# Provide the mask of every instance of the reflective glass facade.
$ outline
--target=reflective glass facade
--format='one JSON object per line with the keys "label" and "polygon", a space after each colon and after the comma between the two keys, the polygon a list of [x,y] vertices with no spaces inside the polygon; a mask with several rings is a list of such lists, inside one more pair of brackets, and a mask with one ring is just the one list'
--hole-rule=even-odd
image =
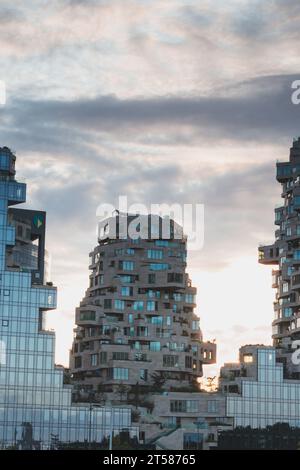
{"label": "reflective glass facade", "polygon": [[245,378],[241,379],[241,394],[231,395],[227,397],[227,416],[234,417],[234,422],[235,426],[250,426],[253,428],[262,428],[279,422],[284,423],[288,423],[293,427],[300,427],[300,381],[283,380],[283,364],[276,363],[275,348],[266,348],[257,350],[257,377],[249,379]]}
{"label": "reflective glass facade", "polygon": [[0,448],[16,445],[20,448],[49,448],[52,436],[62,442],[87,441],[101,441],[104,434],[108,435],[113,431],[128,430],[132,436],[137,434],[137,429],[131,426],[131,410],[127,408],[92,408],[88,404],[72,405],[71,400],[72,387],[63,383],[63,368],[55,366],[54,360],[55,346],[55,333],[43,329],[43,316],[46,311],[56,308],[56,289],[50,285],[33,284],[31,271],[6,266],[7,247],[15,244],[15,227],[9,224],[8,213],[9,206],[24,202],[26,198],[26,185],[16,182],[14,178],[14,155],[6,148],[0,150]]}

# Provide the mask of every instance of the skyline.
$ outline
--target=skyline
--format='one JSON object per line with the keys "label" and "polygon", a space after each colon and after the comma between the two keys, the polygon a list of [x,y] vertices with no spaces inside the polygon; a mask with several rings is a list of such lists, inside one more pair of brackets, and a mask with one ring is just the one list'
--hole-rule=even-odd
{"label": "skyline", "polygon": [[2,2],[0,45],[2,51],[0,79],[6,81],[7,103],[0,110],[1,145],[12,147],[18,155],[18,174],[27,180],[29,190],[27,207],[45,208],[48,214],[47,246],[52,256],[52,280],[58,287],[58,310],[49,315],[49,325],[55,327],[57,335],[57,362],[67,364],[67,350],[71,347],[75,308],[84,293],[88,278],[88,254],[95,245],[96,208],[102,202],[115,203],[118,194],[127,194],[130,202],[204,203],[206,208],[205,245],[199,256],[189,256],[187,270],[198,290],[197,309],[205,338],[217,339],[219,364],[237,359],[239,344],[254,342],[271,344],[272,303],[271,269],[257,265],[257,244],[272,241],[274,229],[273,207],[281,201],[275,178],[275,159],[286,160],[293,137],[299,134],[297,123],[299,109],[291,103],[291,84],[298,76],[299,3],[293,0],[258,3],[246,1],[213,2],[179,1],[126,1],[67,1],[44,2]]}

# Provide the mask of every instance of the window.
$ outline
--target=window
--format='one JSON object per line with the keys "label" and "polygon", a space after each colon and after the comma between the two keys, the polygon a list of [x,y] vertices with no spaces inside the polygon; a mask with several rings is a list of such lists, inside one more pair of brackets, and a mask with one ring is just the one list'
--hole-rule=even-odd
{"label": "window", "polygon": [[144,302],[142,301],[135,301],[133,305],[134,310],[137,311],[142,311],[144,307]]}
{"label": "window", "polygon": [[137,336],[142,336],[147,337],[148,335],[148,328],[144,326],[138,326],[137,329]]}
{"label": "window", "polygon": [[296,260],[300,260],[300,250],[298,249],[299,250],[295,250],[294,253],[294,259]]}
{"label": "window", "polygon": [[170,411],[174,413],[198,413],[199,409],[199,404],[197,400],[171,400],[170,405]]}
{"label": "window", "polygon": [[148,277],[148,283],[151,284],[155,284],[156,280],[156,278],[155,274],[149,274]]}
{"label": "window", "polygon": [[251,354],[244,354],[243,357],[243,361],[246,363],[252,363],[253,361],[253,355]]}
{"label": "window", "polygon": [[156,352],[161,350],[161,346],[160,342],[152,341],[150,343],[150,351],[156,351]]}
{"label": "window", "polygon": [[77,356],[79,357],[75,357],[75,368],[81,368],[82,363],[82,359],[81,356]]}
{"label": "window", "polygon": [[179,363],[178,362],[178,356],[172,355],[164,355],[163,358],[163,366],[166,367],[178,367]]}
{"label": "window", "polygon": [[169,241],[167,240],[156,240],[155,243],[156,246],[163,247],[168,247],[169,245]]}
{"label": "window", "polygon": [[283,314],[285,318],[287,318],[291,316],[292,316],[293,312],[292,308],[284,308],[283,310]]}
{"label": "window", "polygon": [[81,311],[80,314],[80,321],[95,321],[96,319],[96,312],[90,311]]}
{"label": "window", "polygon": [[181,293],[175,293],[174,292],[173,297],[175,301],[180,301],[182,300],[182,296]]}
{"label": "window", "polygon": [[170,403],[170,411],[173,412],[186,412],[187,410],[187,401],[185,400],[171,400]]}
{"label": "window", "polygon": [[95,285],[100,285],[104,283],[104,278],[103,274],[101,274],[95,277]]}
{"label": "window", "polygon": [[147,361],[147,355],[143,353],[135,353],[135,361],[145,361],[143,362]]}
{"label": "window", "polygon": [[126,327],[124,329],[124,335],[127,336],[135,336],[135,330],[133,326],[129,327],[130,328]]}
{"label": "window", "polygon": [[185,450],[201,450],[203,447],[203,434],[197,433],[184,433],[184,437],[183,448]]}
{"label": "window", "polygon": [[183,275],[179,273],[168,273],[168,282],[172,282],[181,283],[183,282]]}
{"label": "window", "polygon": [[112,308],[112,300],[110,299],[104,299],[104,307],[105,309],[109,309]]}
{"label": "window", "polygon": [[156,309],[156,302],[154,301],[147,301],[147,311],[155,311]]}
{"label": "window", "polygon": [[115,299],[114,303],[115,309],[120,310],[124,310],[125,306],[125,304],[124,300]]}
{"label": "window", "polygon": [[208,400],[207,404],[208,408],[207,408],[209,413],[214,413],[218,412],[218,402],[215,400]]}
{"label": "window", "polygon": [[5,319],[2,319],[2,326],[4,327],[8,327],[9,323],[9,320]]}
{"label": "window", "polygon": [[113,369],[109,371],[109,373],[114,380],[128,380],[129,378],[129,369],[127,368],[113,368]]}
{"label": "window", "polygon": [[289,284],[288,282],[284,282],[283,284],[282,282],[282,292],[284,293],[288,292],[289,288]]}
{"label": "window", "polygon": [[132,261],[120,261],[119,264],[119,268],[125,271],[133,271],[134,267],[134,262]]}
{"label": "window", "polygon": [[91,366],[97,366],[98,364],[98,354],[92,354],[91,357]]}
{"label": "window", "polygon": [[19,237],[23,237],[23,229],[22,225],[18,225],[17,228],[17,236]]}
{"label": "window", "polygon": [[151,317],[151,321],[150,319],[151,324],[156,325],[162,325],[163,323],[163,317],[161,316],[155,316]]}
{"label": "window", "polygon": [[160,298],[160,291],[156,291],[149,289],[151,290],[148,290],[147,294],[148,298]]}
{"label": "window", "polygon": [[140,369],[140,380],[147,381],[148,379],[148,370],[146,369]]}
{"label": "window", "polygon": [[159,260],[163,258],[163,251],[161,250],[148,249],[147,251],[147,255],[148,259],[154,259]]}
{"label": "window", "polygon": [[115,255],[120,255],[118,256],[127,255],[133,255],[135,254],[135,250],[133,248],[129,248],[125,249],[121,248],[123,249],[116,249],[115,251]]}
{"label": "window", "polygon": [[200,327],[199,324],[200,323],[199,320],[193,320],[192,323],[192,330],[195,331],[199,330]]}
{"label": "window", "polygon": [[128,314],[128,323],[133,323],[133,314],[129,313],[131,314]]}
{"label": "window", "polygon": [[192,294],[186,294],[185,297],[185,302],[188,303],[193,303],[195,302],[194,297],[194,295]]}
{"label": "window", "polygon": [[101,351],[100,354],[99,359],[100,357],[100,363],[103,364],[107,363],[107,352],[105,351]]}
{"label": "window", "polygon": [[125,361],[129,360],[129,354],[126,352],[113,352],[113,360],[127,360]]}
{"label": "window", "polygon": [[292,235],[292,231],[290,226],[286,228],[286,236],[288,236],[288,237]]}
{"label": "window", "polygon": [[170,269],[170,265],[166,263],[150,263],[150,270],[155,271],[161,271],[165,270]]}
{"label": "window", "polygon": [[130,287],[126,286],[122,286],[121,289],[121,295],[124,296],[132,296],[133,294],[133,289]]}
{"label": "window", "polygon": [[192,357],[190,356],[186,356],[185,359],[185,367],[188,368],[192,368]]}

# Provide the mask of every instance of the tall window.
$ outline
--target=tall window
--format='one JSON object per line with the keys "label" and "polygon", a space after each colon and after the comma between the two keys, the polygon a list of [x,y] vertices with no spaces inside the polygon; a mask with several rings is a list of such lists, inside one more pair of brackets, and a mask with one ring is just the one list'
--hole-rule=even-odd
{"label": "tall window", "polygon": [[180,293],[174,293],[173,296],[174,300],[177,301],[181,301],[182,299],[182,294]]}
{"label": "tall window", "polygon": [[215,400],[208,400],[207,404],[208,406],[208,412],[210,413],[214,413],[218,412],[218,402]]}
{"label": "tall window", "polygon": [[121,295],[124,296],[132,296],[133,292],[133,289],[131,287],[127,286],[122,286],[121,289]]}
{"label": "tall window", "polygon": [[98,364],[98,354],[92,354],[91,357],[91,366],[97,366]]}
{"label": "tall window", "polygon": [[156,302],[154,301],[147,301],[147,311],[155,311],[156,309]]}
{"label": "tall window", "polygon": [[144,302],[142,301],[135,301],[133,305],[134,310],[137,311],[142,311],[144,307]]}
{"label": "tall window", "polygon": [[125,304],[124,300],[115,299],[114,303],[115,309],[120,310],[124,310],[125,306]]}
{"label": "tall window", "polygon": [[134,269],[134,262],[132,261],[120,261],[119,264],[119,268],[125,271],[133,271]]}
{"label": "tall window", "polygon": [[172,355],[164,355],[163,358],[163,366],[166,367],[178,367],[179,363],[178,360],[178,356]]}
{"label": "tall window", "polygon": [[192,294],[186,294],[185,297],[185,302],[188,303],[194,303],[194,295]]}
{"label": "tall window", "polygon": [[144,381],[147,381],[148,379],[148,370],[146,369],[140,369],[140,379]]}

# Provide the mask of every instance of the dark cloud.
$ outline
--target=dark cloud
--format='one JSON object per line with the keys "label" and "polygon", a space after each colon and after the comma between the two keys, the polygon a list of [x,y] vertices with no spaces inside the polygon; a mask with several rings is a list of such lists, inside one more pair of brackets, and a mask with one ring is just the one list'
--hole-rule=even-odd
{"label": "dark cloud", "polygon": [[291,101],[291,83],[300,76],[294,75],[263,77],[239,84],[227,91],[216,90],[216,96],[194,97],[169,96],[149,98],[121,99],[115,96],[102,96],[91,99],[84,99],[69,101],[48,100],[40,101],[14,101],[5,113],[11,116],[9,127],[23,130],[34,128],[38,139],[43,136],[52,132],[55,140],[56,134],[69,136],[70,128],[76,137],[76,132],[110,133],[122,140],[143,140],[152,133],[155,144],[155,133],[167,136],[177,131],[179,136],[190,131],[190,138],[210,140],[231,139],[235,141],[257,141],[262,142],[279,141],[299,133],[300,107],[293,105]]}

